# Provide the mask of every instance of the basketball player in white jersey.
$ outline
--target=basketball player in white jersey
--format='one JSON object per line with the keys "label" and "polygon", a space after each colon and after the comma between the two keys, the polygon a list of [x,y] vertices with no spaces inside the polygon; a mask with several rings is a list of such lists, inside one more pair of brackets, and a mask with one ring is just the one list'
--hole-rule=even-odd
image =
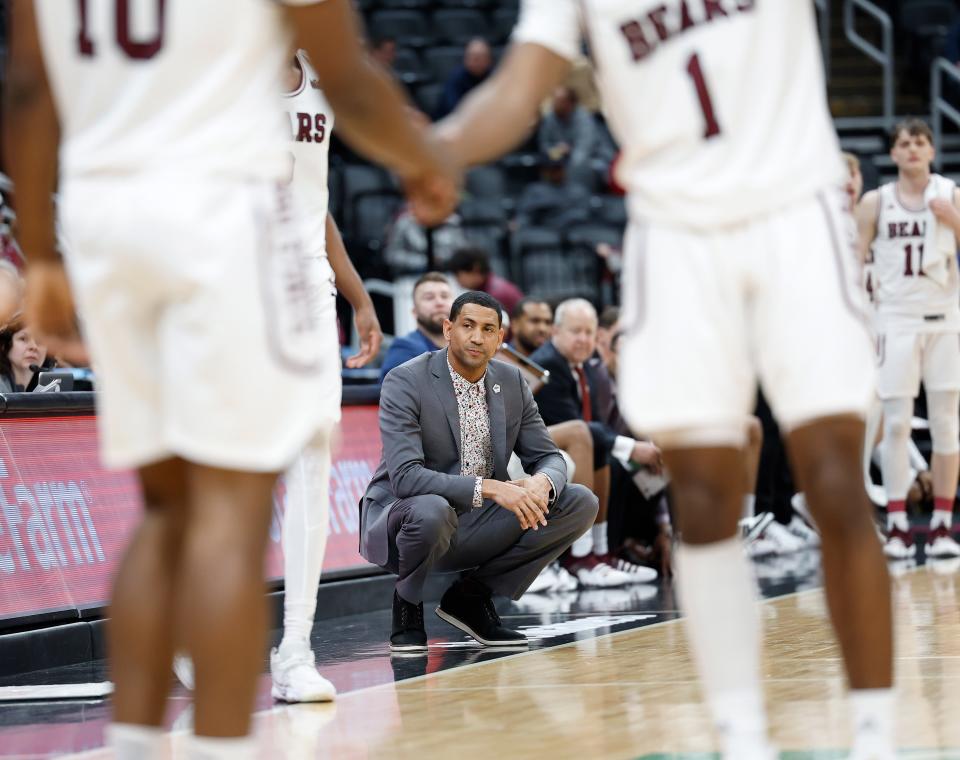
{"label": "basketball player in white jersey", "polygon": [[[319,391],[325,403],[320,429],[285,474],[286,504],[282,527],[285,584],[283,640],[270,656],[274,698],[289,702],[327,701],[335,696],[334,687],[316,671],[310,641],[329,522],[329,491],[331,464],[331,437],[340,418],[341,384],[339,364],[330,363],[330,372],[325,372]],[[318,315],[325,352],[335,354],[339,351],[335,295],[338,289],[353,306],[361,347],[360,352],[346,361],[349,367],[362,367],[378,354],[382,335],[372,302],[348,256],[334,219],[328,212],[328,166],[329,144],[334,126],[334,114],[323,94],[306,52],[300,49],[294,56],[284,104],[291,123],[293,167],[292,188],[304,221],[304,240],[312,265],[319,269]]]}
{"label": "basketball player in white jersey", "polygon": [[909,448],[914,401],[924,383],[933,449],[932,470],[934,506],[926,555],[934,557],[960,557],[960,547],[951,535],[952,512],[960,471],[960,277],[957,270],[957,241],[960,234],[960,191],[952,181],[931,172],[934,150],[931,128],[919,119],[909,119],[896,126],[891,139],[891,156],[898,169],[898,179],[864,195],[857,210],[861,257],[872,262],[879,367],[878,390],[883,407],[882,473],[887,499],[888,537],[884,552],[892,559],[910,559],[916,553],[906,511],[906,498],[911,484]]}
{"label": "basketball player in white jersey", "polygon": [[[429,222],[445,218],[456,201],[456,179],[425,134],[407,115],[406,102],[389,76],[366,58],[350,0],[165,0],[15,0],[4,148],[16,188],[28,269],[27,310],[35,329],[62,341],[74,338],[73,293],[79,306],[98,379],[102,459],[108,466],[138,468],[147,510],[116,575],[110,622],[111,669],[115,687],[110,738],[119,759],[159,757],[173,646],[183,644],[196,666],[195,720],[190,755],[200,758],[251,757],[250,716],[265,643],[266,611],[262,572],[275,474],[287,467],[316,431],[325,411],[316,386],[321,369],[339,357],[321,354],[310,280],[288,191],[281,183],[289,173],[288,138],[277,95],[295,29],[298,42],[309,50],[345,136],[368,155],[386,163],[406,180],[414,208]],[[70,284],[55,241],[52,191],[59,182],[58,214]]]}
{"label": "basketball player in white jersey", "polygon": [[759,379],[787,438],[794,472],[821,530],[827,597],[849,676],[855,731],[852,758],[892,760],[892,659],[889,579],[860,474],[864,414],[874,389],[871,343],[847,227],[853,221],[844,208],[839,147],[828,112],[811,0],[525,0],[511,48],[498,70],[437,129],[462,164],[485,162],[509,149],[536,120],[538,104],[565,78],[585,41],[591,52],[608,120],[623,150],[617,179],[628,190],[631,221],[626,240],[621,395],[624,412],[636,431],[653,435],[671,472],[680,534],[677,578],[692,651],[728,760],[767,760],[774,755],[767,742],[759,668],[761,635],[751,572],[735,535],[743,501],[745,428]]}

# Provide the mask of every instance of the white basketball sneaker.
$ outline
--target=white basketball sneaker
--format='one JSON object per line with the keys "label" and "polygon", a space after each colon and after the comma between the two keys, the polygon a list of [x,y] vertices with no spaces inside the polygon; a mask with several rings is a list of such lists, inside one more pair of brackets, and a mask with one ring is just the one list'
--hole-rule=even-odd
{"label": "white basketball sneaker", "polygon": [[938,559],[945,558],[960,557],[960,546],[951,534],[950,529],[943,525],[931,530],[927,540],[926,555],[929,557]]}
{"label": "white basketball sneaker", "polygon": [[558,592],[563,592],[576,591],[579,586],[578,580],[563,567],[557,564],[555,570],[556,584],[554,590]]}
{"label": "white basketball sneaker", "polygon": [[628,574],[613,568],[607,564],[600,561],[592,554],[585,557],[573,559],[567,569],[579,581],[581,588],[608,588],[621,586],[631,583],[632,579]]}
{"label": "white basketball sneaker", "polygon": [[189,656],[181,653],[175,653],[173,661],[173,671],[179,682],[189,691],[193,691],[195,687],[195,678],[192,660]]}
{"label": "white basketball sneaker", "polygon": [[270,662],[271,673],[273,682],[272,695],[277,700],[293,703],[306,702],[324,702],[333,701],[336,696],[335,686],[318,673],[315,664],[315,655],[306,642],[296,642],[292,644],[285,643],[279,649],[275,648],[271,651]]}
{"label": "white basketball sneaker", "polygon": [[897,560],[910,559],[916,556],[916,546],[910,533],[895,526],[890,529],[884,547],[884,554],[890,559]]}
{"label": "white basketball sneaker", "polygon": [[597,555],[598,560],[602,563],[608,565],[614,569],[626,573],[630,578],[630,582],[635,583],[651,583],[657,580],[658,574],[656,570],[646,566],[633,563],[619,557],[611,553],[604,555]]}
{"label": "white basketball sneaker", "polygon": [[802,541],[805,548],[815,548],[820,546],[820,537],[818,533],[810,527],[804,519],[799,514],[795,514],[790,523],[786,526],[788,531]]}
{"label": "white basketball sneaker", "polygon": [[554,590],[557,583],[557,576],[551,564],[544,568],[527,589],[525,593],[547,593]]}

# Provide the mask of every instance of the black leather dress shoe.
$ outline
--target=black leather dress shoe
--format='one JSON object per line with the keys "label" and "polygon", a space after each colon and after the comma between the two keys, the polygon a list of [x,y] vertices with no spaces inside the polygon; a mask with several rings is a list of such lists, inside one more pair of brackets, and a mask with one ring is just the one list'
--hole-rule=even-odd
{"label": "black leather dress shoe", "polygon": [[436,613],[441,619],[458,628],[486,646],[512,646],[525,645],[529,642],[524,634],[504,627],[493,603],[490,591],[479,582],[469,579],[456,581],[444,594]]}
{"label": "black leather dress shoe", "polygon": [[403,599],[395,590],[392,608],[392,632],[390,640],[390,647],[392,652],[427,652],[427,638],[424,623],[422,602],[418,604],[411,603]]}

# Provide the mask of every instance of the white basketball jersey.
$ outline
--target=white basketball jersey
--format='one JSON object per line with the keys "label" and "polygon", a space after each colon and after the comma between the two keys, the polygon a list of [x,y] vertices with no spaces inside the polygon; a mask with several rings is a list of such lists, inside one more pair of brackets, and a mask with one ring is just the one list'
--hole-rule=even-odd
{"label": "white basketball jersey", "polygon": [[[153,171],[223,174],[282,180],[288,165],[279,95],[291,41],[279,3],[270,0],[35,0],[40,36],[49,79],[61,121],[61,172],[69,176]],[[281,0],[287,4],[306,5],[321,0]]]}
{"label": "white basketball jersey", "polygon": [[840,185],[845,177],[837,138],[829,116],[812,0],[524,0],[514,41],[537,43],[570,60],[577,58],[585,41],[595,66],[604,110],[623,151],[617,178],[628,191],[632,217],[688,227],[710,228],[744,221],[810,197],[827,185]]}
{"label": "white basketball jersey", "polygon": [[913,209],[907,207],[900,199],[895,181],[879,187],[879,207],[876,237],[872,246],[874,289],[878,311],[885,324],[898,319],[912,323],[920,330],[960,329],[960,279],[955,256],[947,260],[947,284],[943,287],[923,274],[924,242],[928,227],[936,223],[935,217],[928,207]]}
{"label": "white basketball jersey", "polygon": [[295,54],[301,73],[300,83],[294,91],[286,93],[284,103],[289,119],[293,142],[290,150],[294,158],[293,171],[293,194],[304,223],[304,238],[308,252],[326,256],[326,220],[329,200],[328,177],[329,144],[334,126],[334,115],[321,90],[317,76],[305,52],[301,50]]}

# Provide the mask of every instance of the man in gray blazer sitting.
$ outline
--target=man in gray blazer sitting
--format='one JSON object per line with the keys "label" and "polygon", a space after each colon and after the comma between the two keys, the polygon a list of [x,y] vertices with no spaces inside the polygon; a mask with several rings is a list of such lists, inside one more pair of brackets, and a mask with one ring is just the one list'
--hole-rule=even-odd
{"label": "man in gray blazer sitting", "polygon": [[[597,497],[582,486],[566,483],[566,468],[540,417],[531,391],[515,366],[491,360],[504,338],[500,303],[485,293],[470,291],[456,299],[443,329],[450,348],[413,358],[389,372],[382,385],[379,419],[384,456],[361,502],[360,551],[365,558],[399,576],[393,600],[392,651],[425,651],[427,641],[423,619],[423,586],[430,571],[461,571],[461,577],[443,594],[437,615],[488,646],[525,644],[526,636],[503,626],[491,600],[494,594],[518,599],[542,570],[592,525],[598,508]],[[509,482],[507,461],[515,450],[530,477]]]}

